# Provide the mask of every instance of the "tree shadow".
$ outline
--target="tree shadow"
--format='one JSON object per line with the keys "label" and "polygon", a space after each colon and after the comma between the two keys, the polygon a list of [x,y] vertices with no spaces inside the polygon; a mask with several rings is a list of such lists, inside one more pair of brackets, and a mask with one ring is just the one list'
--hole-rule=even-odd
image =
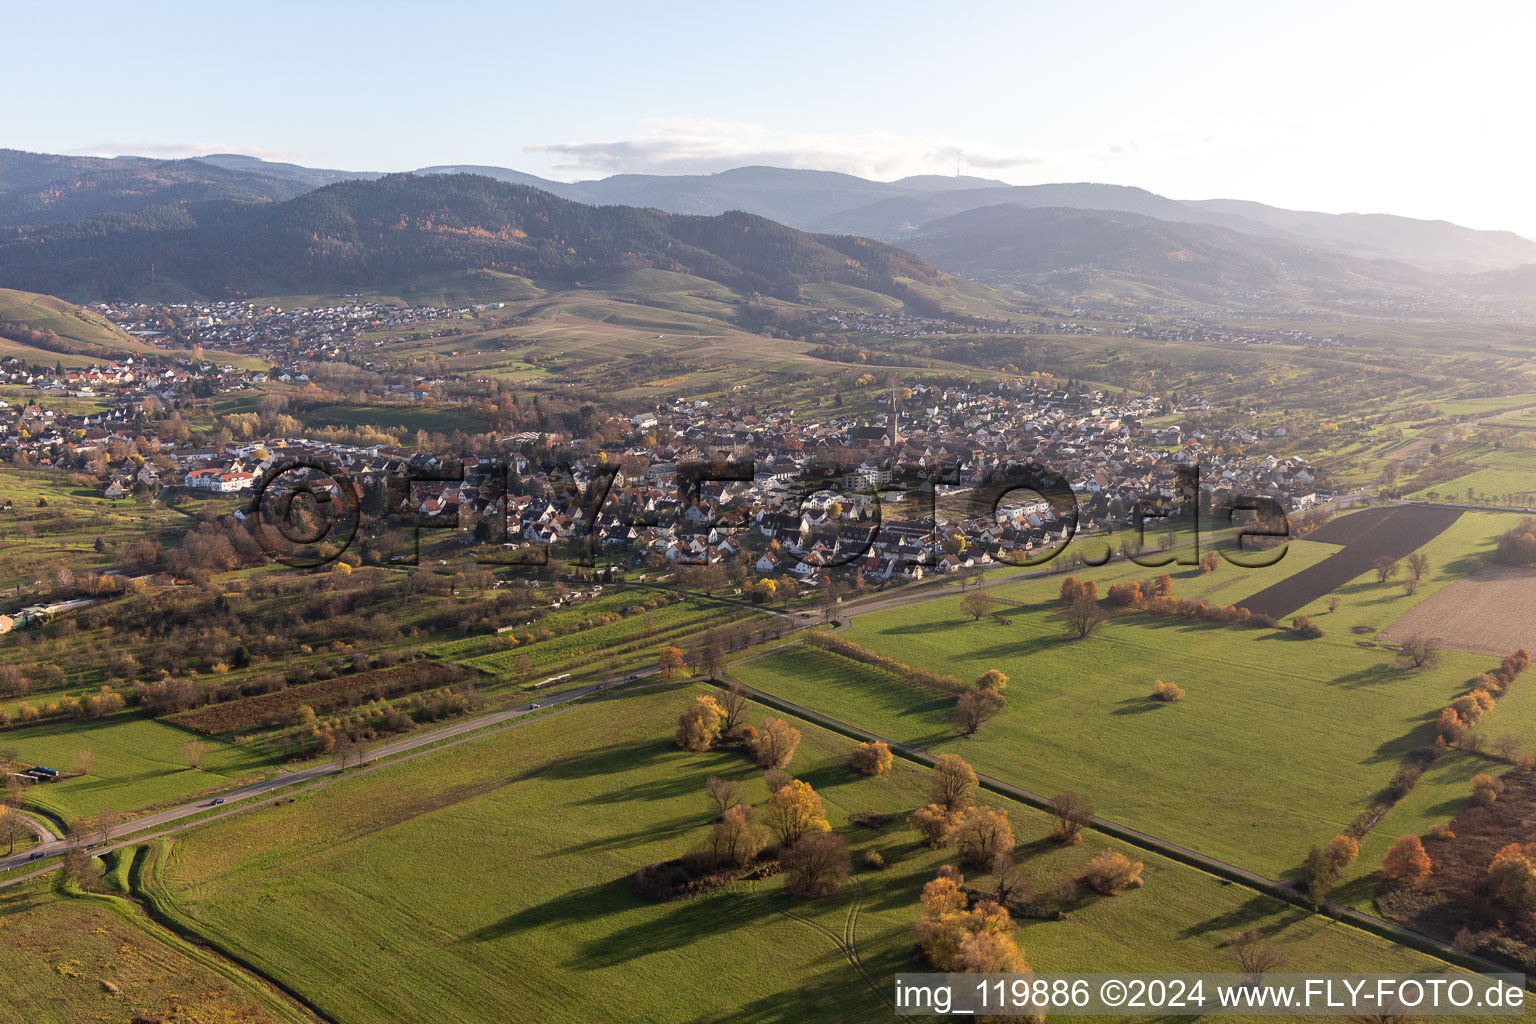
{"label": "tree shadow", "polygon": [[661,952],[683,948],[703,938],[749,926],[769,912],[744,886],[738,885],[722,892],[677,903],[677,909],[659,918],[648,914],[635,924],[584,944],[579,953],[567,966],[584,970],[614,967]]}
{"label": "tree shadow", "polygon": [[556,780],[579,779],[628,771],[667,754],[672,749],[669,741],[659,738],[612,744],[553,759],[528,769],[509,780],[516,783],[536,778]]}
{"label": "tree shadow", "polygon": [[1138,696],[1119,701],[1117,709],[1111,713],[1115,716],[1138,715],[1156,711],[1169,705],[1165,702],[1148,696]]}
{"label": "tree shadow", "polygon": [[542,859],[555,859],[566,856],[631,848],[660,840],[675,838],[696,830],[702,831],[709,824],[707,814],[702,812],[697,815],[689,815],[676,818],[669,822],[650,825],[640,831],[622,835],[603,836],[540,854]]}
{"label": "tree shadow", "polygon": [[629,877],[625,876],[610,881],[578,889],[540,904],[526,908],[462,936],[456,942],[461,943],[493,941],[527,931],[537,930],[548,926],[590,920],[599,912],[615,912],[645,902],[635,893]]}
{"label": "tree shadow", "polygon": [[1275,921],[1259,930],[1269,936],[1275,935],[1309,916],[1305,911],[1296,908],[1284,909],[1289,906],[1271,897],[1260,895],[1254,895],[1237,907],[1202,921],[1190,924],[1178,933],[1181,938],[1192,938],[1213,933],[1229,932],[1234,934],[1252,928],[1259,922],[1276,916],[1276,910],[1283,910]]}

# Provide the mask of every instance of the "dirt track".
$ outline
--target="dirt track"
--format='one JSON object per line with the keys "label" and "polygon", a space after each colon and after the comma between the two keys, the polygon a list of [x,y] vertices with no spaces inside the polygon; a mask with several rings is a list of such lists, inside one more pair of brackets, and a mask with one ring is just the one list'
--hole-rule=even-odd
{"label": "dirt track", "polygon": [[1461,514],[1460,509],[1416,506],[1395,506],[1369,509],[1341,517],[1321,527],[1306,539],[1344,545],[1339,552],[1238,603],[1255,614],[1265,614],[1281,619],[1370,570],[1374,561],[1384,554],[1399,560],[1451,526]]}

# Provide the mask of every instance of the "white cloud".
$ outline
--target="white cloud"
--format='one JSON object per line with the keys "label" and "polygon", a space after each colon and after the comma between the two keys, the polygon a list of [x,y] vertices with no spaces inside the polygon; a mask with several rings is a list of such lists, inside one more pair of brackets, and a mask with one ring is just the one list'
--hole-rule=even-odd
{"label": "white cloud", "polygon": [[963,172],[999,172],[1049,163],[1053,154],[1025,149],[1009,149],[952,138],[907,136],[884,133],[842,134],[782,133],[757,124],[683,119],[649,120],[646,135],[609,141],[547,143],[528,147],[529,151],[553,157],[552,173],[568,177],[630,173],[678,174],[712,173],[749,164],[838,171],[875,179],[893,179],[913,174],[952,173],[958,164]]}

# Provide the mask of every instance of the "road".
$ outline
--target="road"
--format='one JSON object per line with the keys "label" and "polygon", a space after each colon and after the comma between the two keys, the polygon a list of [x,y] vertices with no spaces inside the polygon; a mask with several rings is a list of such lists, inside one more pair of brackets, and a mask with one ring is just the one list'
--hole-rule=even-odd
{"label": "road", "polygon": [[[405,738],[372,748],[365,757],[369,763],[392,759],[521,717],[537,709],[566,704],[612,689],[615,684],[605,683],[586,686]],[[252,800],[318,780],[344,770],[338,760],[259,781],[219,795],[226,806]],[[138,817],[118,828],[119,834],[144,838],[142,833],[175,824],[183,819],[206,812],[213,806],[211,797]],[[68,843],[44,831],[45,841],[30,850],[0,860],[0,871],[62,854],[68,849]],[[640,679],[653,675],[657,670],[652,668],[633,674]]]}

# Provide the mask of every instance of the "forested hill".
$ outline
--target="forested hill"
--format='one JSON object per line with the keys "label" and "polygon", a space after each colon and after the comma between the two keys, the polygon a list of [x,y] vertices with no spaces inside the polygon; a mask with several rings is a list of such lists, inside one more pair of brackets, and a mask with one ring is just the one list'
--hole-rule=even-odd
{"label": "forested hill", "polygon": [[899,277],[930,283],[938,276],[925,261],[889,245],[858,238],[808,234],[747,213],[689,217],[630,207],[583,205],[531,188],[473,175],[400,175],[334,184],[278,204],[191,203],[14,232],[0,246],[0,280],[11,286],[77,298],[112,298],[146,294],[152,277],[162,291],[168,281],[203,297],[386,289],[427,275],[487,268],[538,279],[574,282],[626,267],[652,266],[706,277],[738,289],[793,299],[802,284],[831,282],[852,285],[915,301]]}

